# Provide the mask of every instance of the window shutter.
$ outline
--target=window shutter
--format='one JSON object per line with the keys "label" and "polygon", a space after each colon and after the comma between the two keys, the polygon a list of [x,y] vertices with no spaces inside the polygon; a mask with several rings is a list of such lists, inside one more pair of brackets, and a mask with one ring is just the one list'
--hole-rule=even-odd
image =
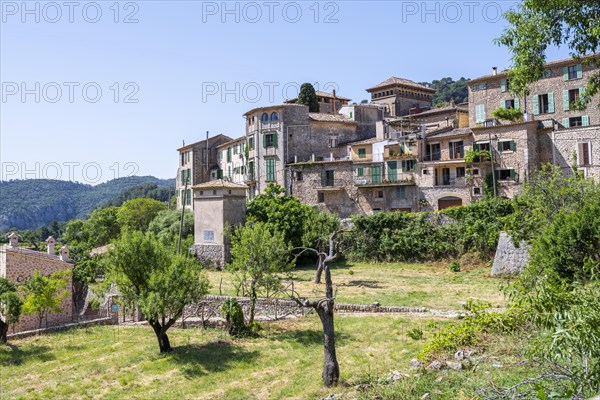
{"label": "window shutter", "polygon": [[584,87],[580,87],[579,90],[579,96],[580,100],[582,99],[585,93],[585,89]]}
{"label": "window shutter", "polygon": [[473,150],[477,151],[481,148],[480,147],[478,143],[473,143]]}
{"label": "window shutter", "polygon": [[416,166],[417,160],[410,160],[410,161],[412,165],[412,169],[413,171],[416,170]]}
{"label": "window shutter", "polygon": [[449,144],[449,151],[450,159],[454,159],[454,149],[453,144],[451,141]]}
{"label": "window shutter", "polygon": [[506,85],[507,87],[506,83],[507,83],[506,79],[501,79],[501,92],[506,92],[507,88]]}
{"label": "window shutter", "polygon": [[568,111],[570,108],[569,95],[569,91],[567,90],[563,90],[563,109],[564,111]]}
{"label": "window shutter", "polygon": [[582,126],[589,126],[589,116],[585,115],[581,117],[582,119]]}
{"label": "window shutter", "polygon": [[566,118],[563,118],[562,123],[565,128],[571,127],[570,126],[570,122],[568,117],[564,117]]}
{"label": "window shutter", "polygon": [[275,148],[278,148],[278,140],[277,133],[273,133],[273,144]]}
{"label": "window shutter", "polygon": [[513,107],[517,110],[520,110],[520,100],[519,98],[515,98],[514,101],[515,107]]}
{"label": "window shutter", "polygon": [[539,96],[535,95],[534,97],[533,95],[532,101],[533,113],[534,115],[538,115],[539,113]]}
{"label": "window shutter", "polygon": [[407,168],[408,170],[406,160],[403,160],[402,163],[402,170],[403,172],[407,172]]}
{"label": "window shutter", "polygon": [[548,95],[548,113],[554,113],[555,111],[554,94],[553,92],[549,92]]}
{"label": "window shutter", "polygon": [[263,134],[262,139],[263,137],[263,148],[264,148],[268,147],[266,145],[266,134]]}
{"label": "window shutter", "polygon": [[580,79],[582,78],[582,64],[577,64],[576,66],[577,74],[577,78]]}
{"label": "window shutter", "polygon": [[510,150],[512,151],[516,151],[516,143],[514,140],[510,142]]}
{"label": "window shutter", "polygon": [[505,108],[506,104],[504,99],[500,99],[500,108]]}
{"label": "window shutter", "polygon": [[577,156],[578,166],[582,166],[585,165],[584,154],[584,146],[588,143],[578,143],[578,151]]}
{"label": "window shutter", "polygon": [[566,81],[569,79],[568,68],[569,67],[563,67],[563,80]]}

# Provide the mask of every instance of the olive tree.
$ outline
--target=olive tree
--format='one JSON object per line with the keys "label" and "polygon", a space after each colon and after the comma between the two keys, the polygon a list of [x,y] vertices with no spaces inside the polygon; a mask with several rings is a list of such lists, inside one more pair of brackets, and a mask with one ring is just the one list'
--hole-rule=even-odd
{"label": "olive tree", "polygon": [[18,295],[17,288],[14,283],[4,278],[0,277],[0,341],[3,343],[7,343],[7,336],[9,325],[18,322],[22,311],[22,302]]}
{"label": "olive tree", "polygon": [[23,286],[23,290],[25,299],[22,312],[26,315],[37,315],[38,319],[38,327],[41,329],[44,320],[51,311],[57,313],[62,311],[62,301],[71,294],[66,289],[69,282],[70,271],[59,271],[55,272],[48,277],[41,274],[39,270],[36,270],[33,276],[26,280]]}

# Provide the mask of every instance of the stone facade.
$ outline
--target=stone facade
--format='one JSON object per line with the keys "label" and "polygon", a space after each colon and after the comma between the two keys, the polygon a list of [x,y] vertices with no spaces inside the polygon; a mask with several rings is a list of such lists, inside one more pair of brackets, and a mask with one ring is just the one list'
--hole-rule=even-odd
{"label": "stone facade", "polygon": [[371,94],[371,103],[383,106],[386,116],[393,117],[398,117],[408,115],[411,109],[419,109],[426,110],[432,107],[432,97],[435,90],[424,86],[410,80],[396,77],[392,77],[377,85],[366,90]]}
{"label": "stone facade", "polygon": [[231,182],[236,183],[243,184],[245,179],[247,165],[246,152],[247,140],[245,136],[229,141],[217,146],[217,157],[219,169],[216,176],[212,179],[225,179]]}
{"label": "stone facade", "polygon": [[[39,252],[10,245],[0,246],[0,276],[12,281],[16,284],[21,285],[37,271],[46,276],[59,271],[71,271],[73,266],[68,260],[68,250],[64,247],[60,250],[61,256]],[[72,298],[72,283],[70,276],[66,290],[69,294],[62,302],[60,313],[50,313],[42,322],[42,328],[60,325],[72,322],[74,313]],[[9,332],[11,334],[39,328],[39,320],[37,316],[33,315],[31,316],[21,316],[20,320],[17,324],[9,326]]]}
{"label": "stone facade", "polygon": [[529,261],[529,253],[530,247],[526,243],[522,242],[518,248],[514,246],[512,239],[505,232],[501,232],[492,268],[491,275],[513,274],[521,272],[528,263]]}

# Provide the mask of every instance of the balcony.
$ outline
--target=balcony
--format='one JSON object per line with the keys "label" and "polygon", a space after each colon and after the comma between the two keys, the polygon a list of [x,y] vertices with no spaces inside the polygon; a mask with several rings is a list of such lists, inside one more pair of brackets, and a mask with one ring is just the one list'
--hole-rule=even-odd
{"label": "balcony", "polygon": [[343,190],[346,183],[341,179],[323,179],[319,180],[315,180],[312,186],[319,190],[328,191]]}
{"label": "balcony", "polygon": [[415,176],[413,172],[407,172],[405,173],[399,173],[394,176],[371,175],[365,176],[355,176],[354,181],[355,186],[371,187],[380,186],[410,185],[415,185]]}
{"label": "balcony", "polygon": [[449,175],[444,175],[435,177],[435,186],[465,186],[466,184],[466,180],[465,176],[456,176],[456,174],[447,174]]}
{"label": "balcony", "polygon": [[264,155],[267,156],[273,156],[277,155],[278,151],[278,148],[276,147],[266,147],[265,150]]}
{"label": "balcony", "polygon": [[410,150],[411,146],[405,145],[407,144],[402,143],[402,146],[398,144],[389,145],[384,147],[384,155],[383,153],[384,160],[394,160],[413,159],[417,158],[418,155]]}
{"label": "balcony", "polygon": [[244,176],[243,180],[245,184],[250,184],[255,182],[256,181],[254,172],[250,174],[244,174]]}

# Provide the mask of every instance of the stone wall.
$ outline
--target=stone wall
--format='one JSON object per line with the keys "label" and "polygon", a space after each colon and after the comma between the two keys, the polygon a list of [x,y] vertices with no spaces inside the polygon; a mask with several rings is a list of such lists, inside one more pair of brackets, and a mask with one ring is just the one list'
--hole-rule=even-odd
{"label": "stone wall", "polygon": [[513,274],[521,272],[528,263],[529,261],[529,251],[530,247],[526,243],[522,242],[518,248],[515,247],[511,238],[506,232],[501,232],[492,268],[491,275]]}
{"label": "stone wall", "polygon": [[224,266],[227,261],[225,255],[225,245],[223,244],[207,245],[209,244],[197,244],[193,246],[193,251],[198,260],[211,262],[220,267]]}
{"label": "stone wall", "polygon": [[[2,246],[0,249],[0,276],[4,277],[18,285],[21,285],[37,271],[46,276],[59,271],[71,271],[73,265],[67,262],[61,260],[58,256],[16,247]],[[42,322],[42,328],[60,325],[72,322],[74,313],[72,298],[72,282],[70,276],[66,289],[68,295],[62,302],[60,313],[51,313]],[[20,321],[16,324],[9,327],[9,333],[15,333],[39,328],[39,321],[36,315],[31,316],[21,316]]]}

